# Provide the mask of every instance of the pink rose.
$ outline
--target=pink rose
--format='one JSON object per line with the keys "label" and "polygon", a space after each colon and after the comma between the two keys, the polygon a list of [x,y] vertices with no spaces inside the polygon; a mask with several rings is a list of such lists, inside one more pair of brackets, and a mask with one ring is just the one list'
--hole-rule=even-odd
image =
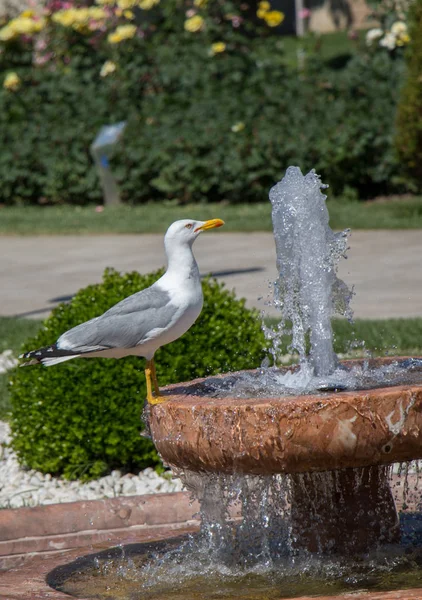
{"label": "pink rose", "polygon": [[298,14],[299,18],[301,19],[305,19],[310,17],[311,15],[311,11],[307,8],[303,8],[305,9],[300,10]]}

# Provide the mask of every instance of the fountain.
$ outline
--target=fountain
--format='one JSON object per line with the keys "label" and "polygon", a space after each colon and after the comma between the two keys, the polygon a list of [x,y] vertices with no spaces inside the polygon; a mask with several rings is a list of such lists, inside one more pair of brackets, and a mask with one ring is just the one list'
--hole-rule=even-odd
{"label": "fountain", "polygon": [[[331,319],[336,311],[350,319],[349,303],[352,293],[336,274],[336,264],[347,248],[347,231],[336,234],[329,228],[322,183],[313,171],[304,176],[297,167],[289,167],[283,180],[270,191],[279,276],[275,286],[274,303],[280,308],[281,320],[276,331],[266,330],[275,365],[250,372],[234,373],[167,387],[166,402],[147,409],[152,438],[165,463],[176,470],[201,504],[202,525],[200,535],[173,549],[166,545],[148,549],[150,562],[142,555],[140,572],[131,562],[115,567],[121,578],[137,582],[136,594],[130,584],[126,595],[99,595],[94,597],[149,598],[288,598],[304,593],[319,595],[354,590],[353,581],[362,587],[379,567],[390,575],[394,565],[401,563],[409,549],[398,552],[398,544],[403,537],[391,488],[392,464],[422,458],[422,360],[392,358],[339,361],[333,351]],[[298,366],[280,369],[276,363],[283,334],[292,334],[291,351],[298,355]],[[303,572],[311,573],[316,583],[308,589],[301,586]],[[77,595],[78,584],[59,587]],[[421,554],[412,554],[412,565],[422,564]],[[362,576],[362,554],[366,555],[368,566]],[[332,587],[333,576],[344,583],[343,587]],[[361,556],[352,565],[345,558]],[[420,570],[415,577],[411,581],[422,581]],[[389,549],[380,559],[380,547]],[[210,578],[218,583],[211,591]],[[287,583],[284,588],[280,580],[281,573]],[[202,571],[204,579],[192,577]],[[237,587],[227,591],[236,579]],[[96,578],[93,593],[98,594]]]}

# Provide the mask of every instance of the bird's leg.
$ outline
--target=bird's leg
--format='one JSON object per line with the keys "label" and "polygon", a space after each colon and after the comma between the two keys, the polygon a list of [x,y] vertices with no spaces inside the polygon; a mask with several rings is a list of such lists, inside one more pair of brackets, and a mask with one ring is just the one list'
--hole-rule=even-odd
{"label": "bird's leg", "polygon": [[152,404],[154,402],[154,398],[152,394],[151,375],[151,371],[149,363],[149,361],[147,361],[147,367],[145,368],[145,372],[147,391],[147,401]]}
{"label": "bird's leg", "polygon": [[152,383],[154,388],[154,392],[156,397],[160,397],[160,392],[157,377],[155,364],[154,359],[151,359],[150,364]]}
{"label": "bird's leg", "polygon": [[[146,380],[147,388],[147,399],[148,403],[153,405],[161,403],[165,401],[164,397],[160,396],[154,361],[152,360],[147,360],[147,363],[145,371]],[[151,390],[153,386],[156,395],[154,397]]]}

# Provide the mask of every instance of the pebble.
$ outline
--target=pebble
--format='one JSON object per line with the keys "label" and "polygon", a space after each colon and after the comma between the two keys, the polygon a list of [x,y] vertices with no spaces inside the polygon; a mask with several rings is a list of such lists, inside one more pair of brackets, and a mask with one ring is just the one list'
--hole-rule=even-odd
{"label": "pebble", "polygon": [[136,473],[123,474],[118,470],[112,471],[109,475],[89,482],[69,481],[24,468],[19,465],[16,455],[9,445],[10,439],[10,429],[7,422],[0,421],[0,508],[15,508],[85,500],[89,500],[146,494],[176,492],[182,490],[182,485],[179,479],[171,477],[169,472],[164,476],[160,476],[151,467]]}
{"label": "pebble", "polygon": [[18,362],[18,361],[13,355],[12,350],[8,349],[0,353],[0,374],[6,373],[6,372],[14,367]]}

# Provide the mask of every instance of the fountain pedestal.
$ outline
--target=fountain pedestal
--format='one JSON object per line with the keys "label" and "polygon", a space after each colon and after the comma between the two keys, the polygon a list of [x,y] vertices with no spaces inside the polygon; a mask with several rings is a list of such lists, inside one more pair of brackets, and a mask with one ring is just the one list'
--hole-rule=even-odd
{"label": "fountain pedestal", "polygon": [[[186,384],[171,386],[164,392],[168,401],[151,408],[150,427],[155,445],[166,463],[177,468],[199,472],[240,473],[254,475],[287,474],[291,475],[291,512],[296,545],[312,551],[364,551],[379,544],[397,541],[399,533],[397,515],[387,477],[387,464],[422,458],[422,385],[412,385],[359,391],[276,398],[215,398],[205,396],[204,379]],[[393,359],[374,360],[374,365],[391,363]]]}
{"label": "fountain pedestal", "polygon": [[310,552],[343,554],[364,552],[380,544],[400,542],[400,533],[398,517],[388,480],[388,473],[386,467],[366,467],[359,469],[349,469],[319,473],[291,474],[291,502],[292,536],[296,545]]}

